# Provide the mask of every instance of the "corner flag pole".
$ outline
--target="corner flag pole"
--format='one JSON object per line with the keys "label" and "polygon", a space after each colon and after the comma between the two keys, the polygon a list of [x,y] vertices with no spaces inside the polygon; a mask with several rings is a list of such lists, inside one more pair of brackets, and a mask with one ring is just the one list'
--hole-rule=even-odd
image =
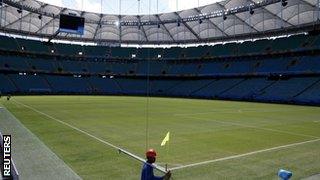
{"label": "corner flag pole", "polygon": [[[168,143],[167,147],[167,151],[166,154],[167,152],[167,157],[169,157],[169,146],[170,142],[168,140],[167,144]],[[167,163],[165,169],[166,167],[166,171],[167,171],[167,167],[168,165]]]}
{"label": "corner flag pole", "polygon": [[[169,157],[169,146],[170,142],[168,140],[167,151],[167,157]],[[165,169],[167,173],[168,170],[168,164],[166,162]]]}
{"label": "corner flag pole", "polygon": [[[168,158],[169,150],[169,146],[170,136],[170,132],[171,131],[167,132],[166,136],[164,138],[161,143],[161,146],[167,146],[166,149],[166,155]],[[165,165],[165,170],[167,171],[168,170],[167,165],[166,163]]]}

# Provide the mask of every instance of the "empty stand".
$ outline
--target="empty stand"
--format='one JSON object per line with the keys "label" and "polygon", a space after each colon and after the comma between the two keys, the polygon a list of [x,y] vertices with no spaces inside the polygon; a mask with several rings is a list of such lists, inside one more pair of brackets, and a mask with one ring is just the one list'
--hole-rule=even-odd
{"label": "empty stand", "polygon": [[320,47],[320,38],[316,36],[297,35],[273,40],[266,39],[236,43],[221,44],[213,46],[204,46],[185,48],[176,47],[168,48],[131,48],[96,46],[85,46],[66,44],[47,44],[37,41],[0,36],[0,93],[22,93],[26,94],[33,93],[39,94],[43,93],[84,94],[107,94],[146,95],[149,90],[149,95],[210,98],[258,101],[320,104],[320,54],[316,52]]}

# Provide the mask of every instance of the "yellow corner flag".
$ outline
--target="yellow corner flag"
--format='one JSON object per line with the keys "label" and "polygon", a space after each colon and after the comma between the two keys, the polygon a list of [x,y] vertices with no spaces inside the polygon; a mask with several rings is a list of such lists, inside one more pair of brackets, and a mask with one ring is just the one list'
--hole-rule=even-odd
{"label": "yellow corner flag", "polygon": [[162,141],[161,146],[163,146],[167,143],[165,142],[168,142],[170,138],[170,132],[168,132],[165,137]]}

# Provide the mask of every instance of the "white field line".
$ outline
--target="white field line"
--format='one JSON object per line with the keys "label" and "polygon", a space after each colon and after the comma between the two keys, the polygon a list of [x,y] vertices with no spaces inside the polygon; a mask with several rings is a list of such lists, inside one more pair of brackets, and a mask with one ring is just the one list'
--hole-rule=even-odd
{"label": "white field line", "polygon": [[[185,116],[194,115],[211,114],[215,113],[230,114],[245,113],[256,112],[263,113],[280,112],[292,112],[288,110],[265,110],[257,109],[251,108],[253,109],[239,109],[235,110],[229,109],[225,109],[215,110],[207,112],[191,113],[178,113],[173,115],[176,116]],[[304,111],[307,109],[300,109],[298,110],[293,110],[296,111]]]}
{"label": "white field line", "polygon": [[158,163],[160,162],[156,163],[161,166],[167,166],[165,165],[169,166],[178,167],[183,166],[183,164],[175,164],[161,163],[162,162]]}
{"label": "white field line", "polygon": [[195,163],[182,166],[176,167],[169,169],[172,171],[186,168],[203,165],[212,163],[224,161],[228,160],[235,159],[248,156],[257,154],[261,153],[268,152],[281,149],[297,146],[309,143],[313,143],[314,142],[320,141],[320,139],[315,139],[313,140],[312,140],[296,143],[280,146],[275,147],[261,150],[251,152],[243,154],[235,155],[222,158],[211,160]]}
{"label": "white field line", "polygon": [[309,135],[308,135],[297,133],[290,132],[278,130],[267,128],[265,128],[257,126],[244,125],[239,123],[229,122],[222,121],[216,120],[206,119],[194,117],[186,116],[186,118],[196,119],[200,120],[209,121],[213,121],[218,123],[231,125],[250,128],[261,130],[274,132],[278,132],[279,133],[292,135],[305,137],[314,138],[320,138],[320,137]]}
{"label": "white field line", "polygon": [[[9,113],[10,113],[11,116],[16,120],[18,124],[24,128],[26,132],[32,134],[30,135],[35,136],[32,132],[23,125],[14,115],[5,108],[3,107],[0,108],[1,111],[4,110]],[[82,179],[72,168],[67,165],[66,165],[70,170],[73,174],[81,179]],[[49,149],[49,151],[53,153],[55,156],[56,157],[60,160],[65,163],[62,159],[52,152],[48,147],[44,145],[45,147]],[[41,141],[38,137],[34,137],[38,140]],[[1,176],[0,175],[0,180],[1,180]],[[16,103],[15,105],[17,106]]]}
{"label": "white field line", "polygon": [[[49,115],[34,108],[30,106],[14,100],[14,102],[32,110],[53,120],[54,120],[75,130],[84,134],[98,141],[115,149],[118,150],[119,153],[123,153],[136,159],[141,162],[145,162],[145,159],[142,158],[128,151],[110,143],[91,134],[70,124]],[[162,167],[156,164],[152,164],[152,166],[153,166],[160,171],[165,173],[166,172],[164,167]]]}

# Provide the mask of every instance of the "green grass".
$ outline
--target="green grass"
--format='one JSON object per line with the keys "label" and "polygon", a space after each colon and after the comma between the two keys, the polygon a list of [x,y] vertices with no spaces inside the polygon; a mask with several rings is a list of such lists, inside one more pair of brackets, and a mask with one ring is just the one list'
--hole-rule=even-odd
{"label": "green grass", "polygon": [[[84,96],[28,96],[26,97],[14,97],[12,101],[1,100],[2,104],[11,112],[29,129],[36,135],[55,153],[62,159],[79,175],[85,179],[139,179],[141,163],[118,153],[112,148],[86,135],[13,101],[14,100],[29,106],[87,132],[99,138],[128,150],[133,153],[143,158],[147,139],[148,146],[156,149],[158,153],[157,163],[166,164],[172,167],[216,159],[309,140],[320,138],[320,107],[315,107],[254,103],[204,100],[198,100],[167,98],[150,98],[149,108],[148,134],[146,139],[146,113],[147,99],[142,97]],[[295,178],[307,177],[320,172],[320,141],[261,153],[248,156],[173,171],[173,179],[277,179],[276,173],[280,167],[292,170]],[[171,134],[169,146],[165,147],[160,146],[161,141],[169,130]]]}

